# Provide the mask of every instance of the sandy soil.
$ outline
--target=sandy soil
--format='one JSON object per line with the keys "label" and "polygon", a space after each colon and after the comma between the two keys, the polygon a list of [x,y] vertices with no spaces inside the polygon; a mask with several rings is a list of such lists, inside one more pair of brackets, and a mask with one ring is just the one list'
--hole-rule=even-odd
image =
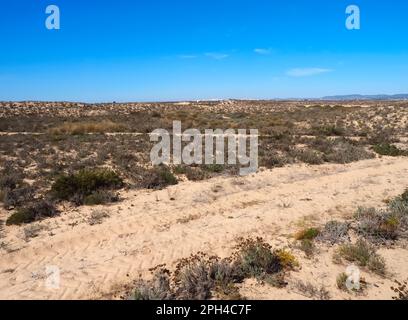
{"label": "sandy soil", "polygon": [[[263,237],[276,248],[290,247],[293,243],[292,235],[302,223],[322,224],[332,219],[348,219],[359,206],[381,206],[383,200],[399,195],[407,186],[408,162],[407,158],[383,158],[345,165],[328,165],[316,166],[296,165],[264,172],[243,178],[233,178],[221,177],[199,183],[185,182],[162,191],[131,191],[122,193],[123,201],[117,204],[100,208],[66,208],[61,216],[38,224],[42,229],[38,237],[25,240],[23,227],[7,227],[2,232],[4,237],[0,239],[0,299],[93,299],[118,297],[126,284],[131,283],[139,274],[147,275],[149,268],[165,263],[170,267],[179,259],[200,251],[216,254],[222,257],[231,254],[236,240],[240,237]],[[336,276],[345,270],[346,266],[332,264],[333,248],[322,246],[314,259],[308,260],[301,251],[293,249],[301,264],[301,270],[290,273],[288,288],[277,289],[248,280],[242,287],[241,293],[248,298],[269,299],[307,298],[293,286],[297,279],[325,286],[334,299],[389,299],[394,295],[390,288],[394,279],[403,280],[408,278],[408,250],[400,246],[378,251],[385,257],[389,271],[388,278],[382,278],[363,271],[368,287],[364,295],[357,296],[339,291],[336,287]],[[50,266],[57,266],[61,272],[60,289],[46,289],[46,268]],[[102,224],[91,226],[88,222],[91,211],[104,209],[110,216]],[[0,212],[0,219],[5,220],[7,214],[4,210]]]}

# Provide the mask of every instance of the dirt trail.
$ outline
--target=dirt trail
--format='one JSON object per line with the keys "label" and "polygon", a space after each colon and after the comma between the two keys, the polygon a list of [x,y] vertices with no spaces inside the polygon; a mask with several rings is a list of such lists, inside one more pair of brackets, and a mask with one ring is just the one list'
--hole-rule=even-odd
{"label": "dirt trail", "polygon": [[[81,299],[105,297],[141,274],[146,275],[149,268],[164,263],[171,267],[176,260],[200,251],[223,256],[229,254],[238,237],[261,236],[277,246],[287,246],[290,242],[289,235],[297,229],[296,223],[305,218],[315,219],[319,224],[334,218],[343,218],[352,214],[358,206],[383,206],[382,200],[398,195],[407,187],[408,161],[403,158],[384,158],[345,165],[333,165],[313,166],[297,165],[263,172],[243,178],[230,178],[222,177],[198,183],[185,182],[165,190],[154,192],[129,192],[121,195],[126,199],[119,204],[105,207],[111,216],[101,225],[91,226],[85,221],[94,208],[83,208],[68,211],[54,220],[41,222],[49,229],[27,243],[22,238],[22,228],[8,227],[4,238],[0,240],[10,252],[0,248],[0,299]],[[45,269],[51,265],[60,268],[60,289],[48,289],[45,285],[46,279]],[[408,276],[408,251],[402,250],[403,254],[391,258],[399,263],[390,267],[396,276]],[[389,298],[390,292],[373,290],[372,297]],[[302,272],[314,272],[320,265],[310,265],[306,262]],[[260,297],[273,298],[274,294],[265,296],[265,292],[260,292]],[[282,294],[275,297],[292,297]],[[0,219],[7,216],[2,211]],[[325,254],[321,263],[326,263]],[[388,287],[387,280],[381,283]]]}

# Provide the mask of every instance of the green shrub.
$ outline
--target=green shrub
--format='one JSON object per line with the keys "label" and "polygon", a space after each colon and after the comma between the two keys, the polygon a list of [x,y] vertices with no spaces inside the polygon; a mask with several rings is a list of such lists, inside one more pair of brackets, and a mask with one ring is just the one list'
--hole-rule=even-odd
{"label": "green shrub", "polygon": [[315,252],[316,251],[316,247],[313,241],[313,240],[308,239],[304,239],[299,241],[301,242],[297,245],[296,244],[296,248],[304,252],[305,253],[307,258],[311,258]]}
{"label": "green shrub", "polygon": [[263,241],[263,240],[259,238],[255,240],[249,239],[244,241],[238,246],[239,250],[237,254],[237,263],[240,267],[243,273],[247,277],[254,277],[258,279],[262,279],[267,275],[276,273],[280,272],[283,268],[282,264],[278,256],[272,251],[270,246]]}
{"label": "green shrub", "polygon": [[345,132],[344,128],[332,125],[327,125],[329,126],[315,127],[314,126],[313,130],[316,135],[327,136],[341,136],[345,134]]}
{"label": "green shrub", "polygon": [[341,273],[337,276],[336,280],[337,288],[343,291],[348,291],[347,285],[346,284],[348,277],[346,274],[347,273]]}
{"label": "green shrub", "polygon": [[214,173],[221,173],[225,170],[225,166],[224,165],[216,164],[213,164],[209,165],[205,165],[204,167],[206,171]]}
{"label": "green shrub", "polygon": [[370,270],[377,274],[384,276],[386,271],[385,262],[383,258],[377,254],[375,248],[364,240],[359,239],[356,244],[345,244],[339,247],[338,253],[340,257],[350,262],[355,262],[362,267],[366,267]]}
{"label": "green shrub", "polygon": [[406,189],[406,191],[402,194],[400,198],[401,198],[401,200],[408,203],[408,189]]}
{"label": "green shrub", "polygon": [[57,216],[58,212],[54,205],[50,202],[45,200],[40,200],[26,207],[19,209],[6,220],[6,225],[19,225],[31,223],[42,219]]}
{"label": "green shrub", "polygon": [[189,181],[201,181],[207,179],[209,175],[204,171],[199,168],[191,167],[187,167],[186,170],[186,175]]}
{"label": "green shrub", "polygon": [[145,180],[142,184],[148,189],[162,189],[168,186],[173,185],[177,185],[178,181],[175,175],[171,172],[169,168],[165,166],[161,166],[155,168],[150,171],[148,175],[146,175]]}
{"label": "green shrub", "polygon": [[52,186],[51,191],[52,195],[57,199],[62,200],[73,201],[78,204],[82,204],[87,196],[90,196],[97,191],[105,189],[117,189],[123,186],[123,181],[117,173],[113,171],[105,169],[96,169],[92,170],[82,170],[74,174],[59,176]]}
{"label": "green shrub", "polygon": [[319,229],[315,228],[308,228],[306,229],[301,230],[295,235],[295,239],[298,240],[312,240],[314,239],[319,235],[320,231]]}
{"label": "green shrub", "polygon": [[386,156],[390,156],[394,157],[406,155],[406,152],[402,150],[401,150],[395,146],[388,143],[381,143],[383,144],[378,144],[373,146],[373,150],[380,155]]}
{"label": "green shrub", "polygon": [[119,197],[117,193],[114,193],[108,190],[98,190],[89,195],[84,198],[84,205],[90,206],[106,204],[110,203],[117,202],[119,201]]}
{"label": "green shrub", "polygon": [[367,239],[374,242],[384,242],[388,240],[396,240],[398,237],[400,232],[401,220],[399,215],[395,211],[389,210],[384,211],[373,208],[359,208],[355,216],[357,223],[357,229],[358,233]]}
{"label": "green shrub", "polygon": [[303,150],[295,152],[294,155],[299,161],[309,164],[314,165],[319,165],[324,163],[324,161],[321,155],[321,154],[316,151],[307,149],[308,150]]}

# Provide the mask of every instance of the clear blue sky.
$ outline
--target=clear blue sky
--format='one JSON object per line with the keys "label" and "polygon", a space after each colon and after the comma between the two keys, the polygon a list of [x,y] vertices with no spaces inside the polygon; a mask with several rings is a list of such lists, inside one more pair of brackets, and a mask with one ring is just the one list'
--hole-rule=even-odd
{"label": "clear blue sky", "polygon": [[[360,93],[366,94],[389,93],[408,93],[408,1],[404,0],[289,0],[285,1],[263,0],[119,0],[113,1],[89,0],[2,0],[0,4],[0,100],[134,101],[227,98],[257,98],[318,97],[326,95]],[[361,10],[361,31],[348,31],[345,26],[345,8],[351,4],[358,4]],[[53,32],[45,28],[45,7],[51,4],[58,5],[61,11],[61,29]]]}

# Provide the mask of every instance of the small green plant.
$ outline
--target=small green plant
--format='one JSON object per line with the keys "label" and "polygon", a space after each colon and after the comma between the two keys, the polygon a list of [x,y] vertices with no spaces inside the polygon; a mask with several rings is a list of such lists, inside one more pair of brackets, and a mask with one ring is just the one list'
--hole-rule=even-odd
{"label": "small green plant", "polygon": [[348,290],[346,283],[348,278],[347,274],[343,272],[338,275],[336,279],[336,282],[338,289],[342,290],[347,292]]}
{"label": "small green plant", "polygon": [[308,228],[301,230],[297,233],[296,232],[295,239],[298,240],[313,240],[320,234],[320,230],[316,228]]}
{"label": "small green plant", "polygon": [[355,244],[345,244],[339,247],[338,252],[339,257],[343,258],[349,262],[353,262],[357,263],[360,267],[366,267],[373,272],[379,275],[384,276],[386,272],[385,260],[380,256],[376,252],[375,248],[363,239],[359,239]]}
{"label": "small green plant", "polygon": [[396,157],[406,155],[406,152],[402,150],[391,144],[387,143],[381,143],[383,144],[378,144],[373,146],[373,150],[378,154],[380,155],[387,156]]}
{"label": "small green plant", "polygon": [[314,254],[316,251],[316,247],[313,241],[314,240],[306,239],[302,239],[304,240],[300,240],[300,243],[296,245],[296,248],[304,252],[307,258],[311,258]]}
{"label": "small green plant", "polygon": [[7,219],[6,224],[7,226],[14,225],[19,225],[31,223],[42,219],[57,216],[58,212],[54,205],[50,202],[45,200],[40,200],[26,207],[20,208]]}

